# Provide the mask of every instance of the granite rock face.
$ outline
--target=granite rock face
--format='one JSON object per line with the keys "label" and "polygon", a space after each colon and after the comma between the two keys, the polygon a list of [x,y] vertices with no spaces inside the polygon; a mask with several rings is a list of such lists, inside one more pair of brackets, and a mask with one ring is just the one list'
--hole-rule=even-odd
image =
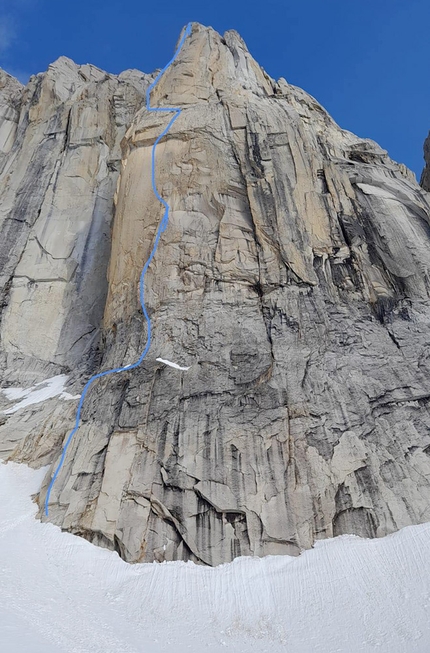
{"label": "granite rock face", "polygon": [[426,164],[421,177],[420,184],[426,191],[430,191],[430,132],[427,138],[424,143],[424,157]]}
{"label": "granite rock face", "polygon": [[[183,112],[156,149],[156,177],[159,192],[171,206],[170,220],[146,277],[145,296],[154,331],[151,348],[140,368],[98,380],[86,398],[81,422],[51,494],[49,519],[65,529],[119,552],[126,561],[188,559],[213,565],[244,555],[296,554],[320,539],[348,532],[377,538],[405,526],[430,520],[430,196],[403,165],[395,163],[377,144],[340,129],[314,98],[283,80],[274,81],[255,63],[237,32],[223,35],[195,24],[178,57],[152,91],[151,106],[180,107]],[[143,94],[153,77],[130,70],[117,77],[61,59],[23,88],[9,76],[1,77],[0,253],[2,265],[1,361],[4,387],[28,387],[60,374],[69,375],[68,392],[78,395],[90,374],[136,361],[148,337],[139,303],[138,280],[163,212],[151,189],[151,147],[171,116],[147,112]],[[0,454],[35,465],[52,463],[39,497],[41,507],[63,443],[73,425],[77,400],[62,401],[58,396],[10,413],[10,401],[3,399]],[[174,369],[156,359],[167,359],[189,370]]]}
{"label": "granite rock face", "polygon": [[[107,294],[106,274],[111,248],[111,225],[114,207],[113,198],[121,163],[120,143],[131,120],[142,104],[145,90],[152,78],[137,71],[127,71],[117,78],[89,65],[78,66],[64,56],[48,68],[48,72],[32,77],[25,89],[11,77],[3,73],[0,78],[0,115],[4,116],[0,129],[0,268],[1,341],[0,360],[3,386],[20,386],[27,388],[61,373],[67,373],[80,379],[93,368],[99,355],[100,328]],[[34,451],[29,458],[47,455],[49,462],[60,435],[54,428],[50,436],[45,432],[46,420],[54,426],[58,402],[37,405],[35,415],[18,413],[0,428],[0,455],[4,456],[22,446],[30,446]],[[58,411],[61,434],[76,407],[63,404]]]}

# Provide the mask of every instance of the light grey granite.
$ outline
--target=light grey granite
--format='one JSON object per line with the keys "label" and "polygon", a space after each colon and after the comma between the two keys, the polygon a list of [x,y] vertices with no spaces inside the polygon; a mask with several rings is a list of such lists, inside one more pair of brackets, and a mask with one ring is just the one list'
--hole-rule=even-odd
{"label": "light grey granite", "polygon": [[[178,106],[184,111],[158,147],[156,176],[159,191],[171,207],[170,222],[146,277],[146,302],[153,326],[153,344],[141,368],[99,380],[85,401],[81,427],[73,440],[51,495],[49,519],[63,528],[119,552],[126,561],[189,559],[215,566],[241,555],[296,554],[318,540],[347,532],[374,538],[430,519],[430,225],[430,196],[405,166],[394,162],[378,145],[341,129],[314,98],[283,80],[274,81],[255,62],[236,32],[223,35],[195,24],[178,57],[152,93],[152,106]],[[0,178],[1,354],[4,386],[28,386],[60,373],[70,374],[69,392],[78,395],[90,374],[135,361],[146,343],[146,329],[139,303],[138,280],[163,212],[150,187],[151,147],[171,116],[146,111],[143,92],[153,77],[131,70],[116,77],[62,58],[22,89],[12,80],[2,81],[0,141],[5,157]],[[64,440],[72,427],[77,402],[54,398],[2,417],[0,453],[36,465],[53,462],[40,495],[41,507]],[[160,357],[191,369],[183,372],[155,360]]]}

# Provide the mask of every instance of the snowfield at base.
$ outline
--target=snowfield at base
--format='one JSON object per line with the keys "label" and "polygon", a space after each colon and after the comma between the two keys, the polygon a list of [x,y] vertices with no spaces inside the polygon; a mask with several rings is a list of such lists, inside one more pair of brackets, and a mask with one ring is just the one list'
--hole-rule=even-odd
{"label": "snowfield at base", "polygon": [[18,399],[22,400],[2,413],[6,414],[12,414],[23,408],[38,403],[57,396],[61,399],[68,400],[78,399],[81,395],[72,395],[64,390],[68,377],[67,375],[57,375],[57,376],[47,379],[31,387],[26,389],[14,387],[6,388],[0,390],[4,394],[8,400],[12,401]]}
{"label": "snowfield at base", "polygon": [[325,653],[369,651],[396,653],[430,652],[430,524],[409,527],[389,537],[373,540],[344,536],[322,542],[299,557],[241,558],[214,569],[183,562],[128,565],[114,552],[95,547],[83,539],[61,531],[52,524],[41,524],[35,519],[36,507],[29,496],[39,490],[45,470],[34,471],[24,465],[0,463],[0,650],[9,653],[193,653],[210,652]]}

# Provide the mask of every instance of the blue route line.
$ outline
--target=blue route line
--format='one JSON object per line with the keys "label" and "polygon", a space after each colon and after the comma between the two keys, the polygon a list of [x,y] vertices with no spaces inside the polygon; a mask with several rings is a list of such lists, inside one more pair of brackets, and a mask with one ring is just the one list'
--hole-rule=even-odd
{"label": "blue route line", "polygon": [[61,458],[48,487],[45,502],[45,514],[48,515],[49,500],[53,485],[63,465],[68,448],[74,435],[78,431],[83,404],[87,393],[93,383],[98,379],[111,374],[131,370],[139,366],[145,357],[151,345],[151,322],[144,303],[144,278],[157,249],[161,235],[167,228],[169,216],[169,205],[160,195],[157,190],[155,178],[155,153],[157,144],[169,130],[182,111],[180,108],[150,108],[150,93],[164,73],[176,59],[186,38],[191,32],[191,23],[189,23],[184,32],[174,55],[167,65],[162,69],[146,91],[146,109],[151,112],[174,112],[175,114],[162,133],[158,136],[153,145],[151,159],[151,174],[152,188],[156,197],[164,207],[164,214],[157,231],[153,247],[140,275],[140,300],[142,311],[147,323],[147,339],[145,347],[136,363],[101,372],[91,377],[87,382],[82,392],[77,411],[75,425],[63,447]]}

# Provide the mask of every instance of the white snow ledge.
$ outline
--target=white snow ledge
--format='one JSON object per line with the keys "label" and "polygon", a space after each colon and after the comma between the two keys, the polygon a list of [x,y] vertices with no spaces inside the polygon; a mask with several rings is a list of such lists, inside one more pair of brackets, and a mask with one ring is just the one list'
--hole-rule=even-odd
{"label": "white snow ledge", "polygon": [[36,404],[57,396],[61,399],[66,400],[71,400],[78,399],[81,395],[72,395],[64,390],[68,377],[67,375],[58,375],[45,380],[29,388],[25,389],[17,387],[5,388],[1,389],[0,392],[5,395],[7,399],[11,401],[19,399],[23,399],[13,406],[2,412],[5,414],[12,414],[23,408],[33,404]]}
{"label": "white snow ledge", "polygon": [[183,367],[177,364],[165,359],[159,358],[155,359],[160,362],[164,363],[164,364],[179,370],[186,371],[190,369],[190,367]]}

